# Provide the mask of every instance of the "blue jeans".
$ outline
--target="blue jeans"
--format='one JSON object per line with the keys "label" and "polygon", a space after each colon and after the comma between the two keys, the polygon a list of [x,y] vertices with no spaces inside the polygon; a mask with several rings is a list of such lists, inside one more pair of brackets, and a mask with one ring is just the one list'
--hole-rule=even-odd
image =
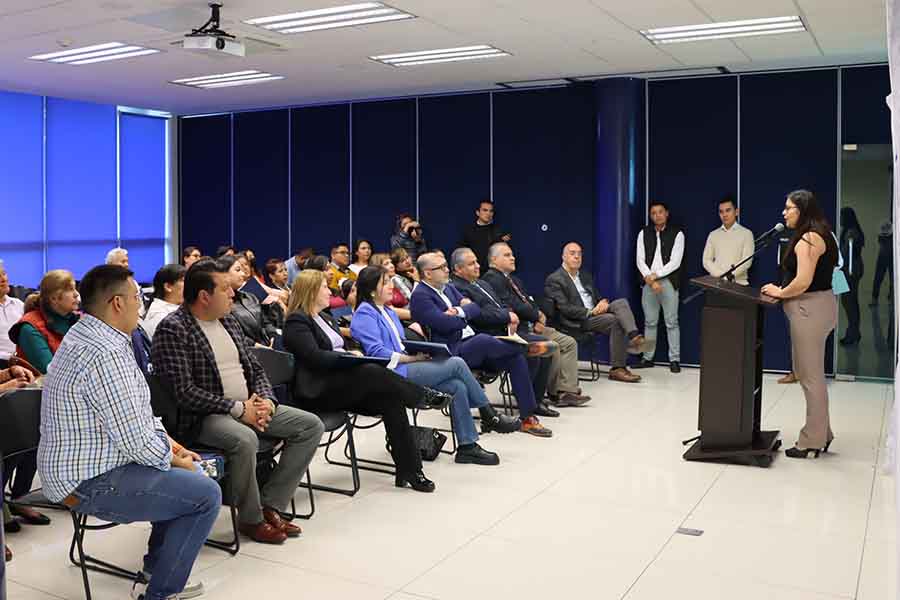
{"label": "blue jeans", "polygon": [[479,440],[470,409],[487,406],[489,402],[484,391],[475,379],[465,361],[458,357],[452,357],[444,361],[431,361],[412,363],[408,365],[408,379],[420,385],[434,388],[454,396],[450,410],[459,445],[471,444]]}
{"label": "blue jeans", "polygon": [[642,304],[645,320],[645,330],[644,334],[648,347],[644,355],[645,360],[652,361],[655,354],[660,307],[662,309],[667,330],[667,338],[669,350],[669,362],[680,361],[680,334],[678,318],[679,300],[679,293],[668,279],[660,280],[662,291],[658,294],[654,292],[649,285],[644,285],[642,292]]}
{"label": "blue jeans", "polygon": [[145,595],[147,600],[162,600],[183,590],[197,556],[212,528],[221,508],[221,490],[216,482],[197,472],[178,468],[163,471],[131,463],[112,470],[80,484],[72,494],[80,501],[73,509],[80,514],[91,515],[105,521],[123,524],[141,521],[152,522],[152,529],[142,570],[153,575]]}

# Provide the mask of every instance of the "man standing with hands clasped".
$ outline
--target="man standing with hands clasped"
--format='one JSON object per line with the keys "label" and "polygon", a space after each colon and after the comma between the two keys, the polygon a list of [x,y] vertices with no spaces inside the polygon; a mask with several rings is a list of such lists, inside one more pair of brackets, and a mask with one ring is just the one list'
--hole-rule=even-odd
{"label": "man standing with hands clasped", "polygon": [[[733,198],[727,197],[718,202],[718,212],[722,226],[709,233],[703,253],[703,267],[711,276],[720,277],[734,265],[751,256],[754,250],[754,238],[752,232],[737,222],[740,213]],[[745,286],[749,285],[748,272],[753,260],[750,260],[738,267],[733,274],[734,282]]]}
{"label": "man standing with hands clasped", "polygon": [[646,368],[654,366],[653,360],[655,352],[660,308],[662,309],[667,330],[671,373],[680,373],[680,335],[678,319],[680,270],[684,249],[684,235],[678,227],[669,225],[669,210],[663,202],[653,201],[650,205],[650,223],[638,235],[636,246],[636,259],[637,267],[643,277],[642,303],[645,319],[644,336],[648,344],[638,368]]}

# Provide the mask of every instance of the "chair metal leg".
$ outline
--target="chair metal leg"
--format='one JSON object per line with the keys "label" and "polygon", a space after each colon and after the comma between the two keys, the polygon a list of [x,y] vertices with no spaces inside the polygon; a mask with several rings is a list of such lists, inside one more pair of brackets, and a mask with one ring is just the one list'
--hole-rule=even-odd
{"label": "chair metal leg", "polygon": [[[69,558],[72,564],[81,569],[86,599],[91,600],[90,586],[87,571],[90,570],[133,581],[137,578],[137,572],[128,570],[111,563],[98,559],[84,552],[84,536],[87,531],[100,531],[110,529],[117,526],[117,523],[105,523],[98,525],[87,525],[88,516],[70,511],[73,523],[73,536],[69,551]],[[77,548],[77,559],[75,554]]]}
{"label": "chair metal leg", "polygon": [[[232,504],[228,504],[232,527],[232,539],[228,541],[222,541],[211,539],[207,539],[204,543],[205,546],[224,551],[233,556],[239,553],[240,547],[240,537],[238,527],[238,516],[236,507]],[[231,502],[233,497],[230,490],[230,479],[226,478],[223,487],[228,486],[228,501]]]}
{"label": "chair metal leg", "polygon": [[[391,475],[396,475],[395,464],[376,460],[359,458],[357,455],[355,461],[356,465],[356,469],[359,469]],[[362,426],[356,425],[356,414],[350,419],[351,429],[370,429],[380,424],[380,420],[370,425]],[[353,444],[349,436],[343,450],[345,457],[352,462],[350,446]],[[350,463],[330,459],[326,449],[326,461],[334,465],[347,467],[351,467]],[[355,454],[355,444],[351,453]]]}
{"label": "chair metal leg", "polygon": [[[339,466],[346,466],[351,469],[352,483],[352,489],[340,488],[318,484],[313,484],[308,476],[308,483],[300,482],[299,486],[313,490],[340,494],[352,497],[360,490],[361,485],[357,460],[353,430],[354,426],[352,420],[348,418],[342,431],[335,436],[335,431],[329,432],[329,439],[324,443],[325,451],[324,456],[327,463]],[[338,440],[346,434],[345,452],[349,457],[349,464],[332,459],[329,455],[329,451]]]}
{"label": "chair metal leg", "polygon": [[[310,509],[308,513],[298,514],[296,511],[296,503],[294,498],[291,499],[291,508],[290,512],[284,511],[279,511],[283,519],[290,521],[296,518],[308,520],[315,514],[315,502],[313,488],[311,485],[302,485],[302,480],[301,483],[298,487],[304,487],[307,489],[309,501]],[[307,483],[311,484],[311,476],[310,469],[307,467],[306,474]]]}
{"label": "chair metal leg", "polygon": [[503,372],[500,378],[499,390],[502,398],[502,404],[496,406],[503,409],[505,415],[510,416],[514,416],[518,408],[517,402],[511,386],[510,376],[508,372]]}

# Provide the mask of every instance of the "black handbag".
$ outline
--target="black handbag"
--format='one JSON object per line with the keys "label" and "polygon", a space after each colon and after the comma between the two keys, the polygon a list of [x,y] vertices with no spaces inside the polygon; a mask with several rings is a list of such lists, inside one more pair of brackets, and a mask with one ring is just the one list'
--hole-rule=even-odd
{"label": "black handbag", "polygon": [[[418,426],[412,427],[414,440],[415,444],[423,461],[434,461],[439,455],[448,438],[438,430],[434,428]],[[391,447],[390,443],[386,438],[386,449],[391,453]]]}

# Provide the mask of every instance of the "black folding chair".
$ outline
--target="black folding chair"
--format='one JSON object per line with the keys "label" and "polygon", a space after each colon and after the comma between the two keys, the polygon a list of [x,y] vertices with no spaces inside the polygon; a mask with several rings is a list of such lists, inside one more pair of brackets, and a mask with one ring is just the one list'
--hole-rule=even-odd
{"label": "black folding chair", "polygon": [[599,334],[570,329],[561,326],[558,319],[558,313],[556,305],[552,298],[544,297],[536,299],[541,311],[546,315],[548,323],[557,330],[575,339],[578,345],[578,353],[580,357],[585,350],[589,357],[589,369],[578,368],[578,380],[584,382],[594,382],[599,380],[603,372],[600,367],[600,363],[596,362],[596,341]]}

